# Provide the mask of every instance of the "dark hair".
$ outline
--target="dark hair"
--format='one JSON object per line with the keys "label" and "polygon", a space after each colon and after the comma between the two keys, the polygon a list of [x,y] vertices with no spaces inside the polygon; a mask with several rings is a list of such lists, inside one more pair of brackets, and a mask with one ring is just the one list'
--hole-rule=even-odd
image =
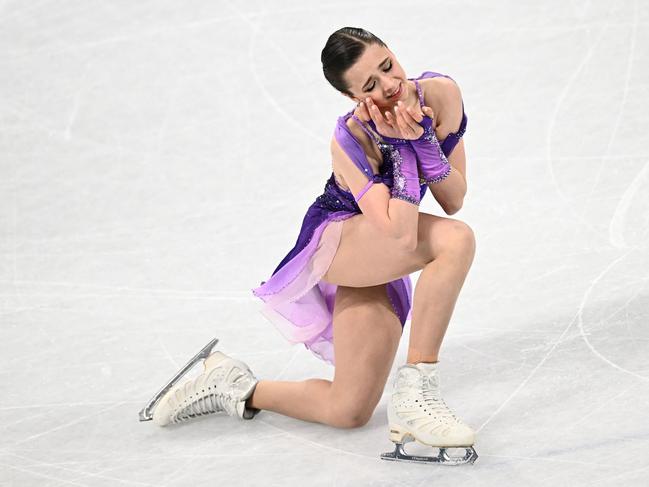
{"label": "dark hair", "polygon": [[343,77],[344,73],[360,58],[368,45],[377,44],[384,47],[388,46],[379,38],[365,29],[352,27],[343,27],[330,35],[324,48],[321,53],[321,59],[324,75],[327,80],[334,88],[343,93],[352,96],[348,85]]}

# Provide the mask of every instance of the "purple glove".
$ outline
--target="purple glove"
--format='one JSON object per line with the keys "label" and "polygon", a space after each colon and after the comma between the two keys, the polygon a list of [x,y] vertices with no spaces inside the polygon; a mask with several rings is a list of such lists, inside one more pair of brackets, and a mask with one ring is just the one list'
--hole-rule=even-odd
{"label": "purple glove", "polygon": [[413,204],[419,206],[421,197],[420,187],[416,154],[407,139],[394,138],[383,136],[383,138],[386,143],[383,147],[389,152],[393,170],[393,184],[391,190],[391,198],[398,198]]}
{"label": "purple glove", "polygon": [[451,167],[440,145],[432,127],[433,120],[429,117],[424,115],[423,120],[419,123],[424,129],[424,133],[420,138],[409,141],[417,156],[419,169],[422,178],[422,182],[428,183],[436,183],[445,179],[451,171]]}

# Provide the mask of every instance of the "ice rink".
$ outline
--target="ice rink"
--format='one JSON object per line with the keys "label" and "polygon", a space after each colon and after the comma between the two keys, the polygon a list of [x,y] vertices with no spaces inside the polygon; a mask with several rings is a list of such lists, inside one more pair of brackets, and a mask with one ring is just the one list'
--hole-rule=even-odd
{"label": "ice rink", "polygon": [[[649,486],[649,3],[642,1],[349,2],[279,1],[150,2],[0,1],[0,486],[470,486]],[[461,87],[468,123],[464,137],[468,190],[462,210],[450,217],[469,223],[476,235],[477,253],[454,311],[440,354],[442,392],[447,404],[476,431],[476,464],[455,467],[383,461],[378,455],[392,450],[385,413],[395,369],[406,361],[410,322],[406,327],[385,392],[370,422],[361,428],[339,429],[264,411],[249,422],[219,414],[164,428],[138,420],[138,412],[157,390],[209,340],[218,336],[220,350],[246,362],[261,380],[333,379],[334,369],[299,344],[291,345],[261,314],[253,292],[293,246],[306,209],[321,192],[331,172],[329,145],[337,117],[354,107],[323,76],[319,55],[329,35],[343,26],[364,27],[385,41],[411,78],[429,70],[450,75]],[[422,202],[420,211],[448,217],[430,194]],[[429,448],[408,443],[410,453],[430,454]]]}

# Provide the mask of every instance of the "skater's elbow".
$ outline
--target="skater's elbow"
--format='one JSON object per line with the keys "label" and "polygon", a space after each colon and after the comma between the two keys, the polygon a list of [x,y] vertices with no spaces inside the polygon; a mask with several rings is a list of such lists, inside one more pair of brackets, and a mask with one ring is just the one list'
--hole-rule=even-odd
{"label": "skater's elbow", "polygon": [[462,201],[456,202],[453,204],[447,204],[443,206],[443,209],[447,215],[451,215],[455,214],[462,208],[463,204],[463,199]]}
{"label": "skater's elbow", "polygon": [[456,213],[463,207],[464,199],[464,194],[460,194],[450,198],[442,199],[438,199],[439,204],[447,215],[452,215]]}

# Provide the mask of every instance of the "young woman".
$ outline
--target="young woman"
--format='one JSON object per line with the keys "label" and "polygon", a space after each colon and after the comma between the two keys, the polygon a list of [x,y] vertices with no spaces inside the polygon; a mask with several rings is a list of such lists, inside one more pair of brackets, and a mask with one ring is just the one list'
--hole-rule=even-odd
{"label": "young woman", "polygon": [[[153,421],[162,425],[220,411],[245,419],[252,419],[263,409],[301,419],[347,429],[366,425],[381,397],[407,319],[412,318],[407,361],[397,371],[388,411],[390,439],[398,445],[395,453],[382,456],[388,459],[407,459],[401,444],[412,439],[440,448],[440,457],[425,457],[434,461],[464,463],[475,460],[474,431],[453,414],[439,394],[438,355],[452,312],[475,255],[475,238],[470,226],[458,220],[419,212],[420,202],[429,188],[447,214],[453,214],[461,207],[466,190],[464,145],[462,140],[467,120],[459,87],[449,76],[428,71],[416,78],[407,78],[395,55],[379,38],[362,29],[345,27],[330,35],[321,57],[325,77],[335,89],[358,104],[355,109],[338,118],[331,142],[333,170],[321,194],[308,209],[295,245],[279,264],[269,279],[251,291],[263,301],[262,312],[291,343],[302,343],[319,358],[335,366],[334,380],[312,379],[297,382],[258,380],[246,364],[217,350],[204,360],[204,373],[164,394],[155,410]],[[443,449],[447,447],[466,447],[466,457],[452,460]],[[413,299],[409,274],[421,269]]]}

